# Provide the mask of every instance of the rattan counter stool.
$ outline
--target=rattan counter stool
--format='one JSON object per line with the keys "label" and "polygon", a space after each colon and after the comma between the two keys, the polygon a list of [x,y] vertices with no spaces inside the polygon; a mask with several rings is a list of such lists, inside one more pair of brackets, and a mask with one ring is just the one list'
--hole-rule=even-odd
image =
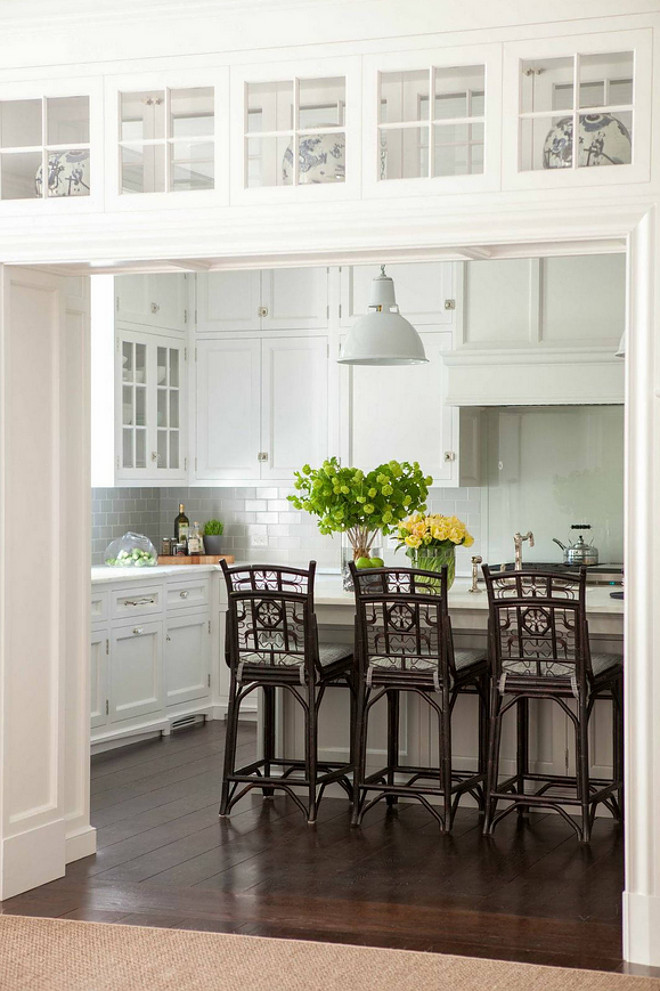
{"label": "rattan counter stool", "polygon": [[[581,842],[589,842],[595,812],[601,802],[619,822],[622,818],[623,736],[622,707],[623,655],[591,652],[586,615],[586,568],[577,573],[529,571],[492,572],[483,566],[489,601],[489,644],[491,676],[485,834],[492,834],[498,822],[515,808],[521,813],[535,807],[555,808],[574,828]],[[574,728],[576,743],[576,775],[556,775],[530,772],[528,702],[532,699],[550,699],[562,708]],[[590,778],[588,724],[597,699],[610,699],[613,706],[613,774],[611,780]],[[515,706],[517,713],[517,740],[516,773],[505,780],[499,781],[499,752],[503,715]],[[577,822],[564,807],[575,806],[581,816]]]}
{"label": "rattan counter stool", "polygon": [[[261,788],[265,797],[271,797],[275,789],[283,790],[299,807],[311,824],[315,821],[319,802],[326,786],[336,780],[352,799],[352,786],[347,776],[352,770],[352,763],[334,764],[317,761],[317,722],[320,705],[327,687],[347,686],[351,694],[352,726],[355,712],[355,683],[352,647],[339,644],[319,645],[314,603],[315,561],[310,562],[308,570],[262,565],[231,567],[221,561],[228,594],[225,656],[231,672],[220,816],[227,816],[234,804],[252,788]],[[280,757],[275,754],[275,700],[278,687],[287,692],[303,709],[305,724],[305,759]],[[258,688],[263,690],[263,756],[240,768],[235,767],[237,735],[241,703]],[[306,802],[295,792],[294,787],[306,789]]]}
{"label": "rattan counter stool", "polygon": [[[454,650],[447,604],[447,567],[440,573],[404,568],[358,569],[351,563],[356,603],[356,657],[358,672],[358,692],[355,752],[356,760],[352,825],[359,825],[365,813],[384,797],[391,806],[401,797],[418,799],[438,821],[444,833],[450,831],[461,796],[470,793],[483,810],[484,802],[486,715],[488,692],[487,649]],[[399,713],[401,693],[417,694],[430,706],[438,720],[439,734],[438,765],[425,767],[404,765],[399,762]],[[477,771],[459,771],[452,768],[451,716],[460,692],[476,693],[479,699],[479,758]],[[387,765],[370,774],[366,773],[368,719],[373,706],[384,697],[388,702]]]}

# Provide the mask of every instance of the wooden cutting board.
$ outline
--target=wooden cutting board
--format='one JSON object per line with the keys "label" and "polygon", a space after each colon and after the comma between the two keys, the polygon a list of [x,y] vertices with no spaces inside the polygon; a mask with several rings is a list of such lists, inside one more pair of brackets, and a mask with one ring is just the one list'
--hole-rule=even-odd
{"label": "wooden cutting board", "polygon": [[224,559],[229,564],[235,563],[235,557],[231,555],[218,555],[164,556],[160,555],[158,558],[158,565],[201,565],[218,564],[220,560]]}

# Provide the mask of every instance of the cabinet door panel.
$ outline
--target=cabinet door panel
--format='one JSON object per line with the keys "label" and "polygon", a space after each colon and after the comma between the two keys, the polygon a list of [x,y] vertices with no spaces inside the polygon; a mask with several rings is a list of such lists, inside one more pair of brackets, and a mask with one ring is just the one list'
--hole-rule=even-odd
{"label": "cabinet door panel", "polygon": [[444,404],[445,374],[442,353],[451,348],[451,333],[420,334],[429,360],[426,365],[397,366],[393,367],[353,366],[350,370],[350,390],[351,412],[349,455],[351,464],[368,470],[388,460],[418,461],[423,471],[439,482],[451,481],[455,462],[445,459],[445,453],[452,450],[454,429],[454,409]]}
{"label": "cabinet door panel", "polygon": [[278,269],[261,271],[261,301],[267,312],[263,317],[262,329],[309,329],[326,328],[328,321],[327,309],[328,301],[328,292],[327,287],[328,277],[327,268]]}
{"label": "cabinet door panel", "polygon": [[[455,299],[455,264],[450,262],[411,263],[386,265],[386,272],[394,281],[396,300],[402,315],[416,327],[426,325],[443,326],[453,324],[455,312],[452,307],[446,308],[444,302]],[[350,326],[354,320],[368,312],[369,293],[372,280],[380,274],[380,265],[342,267],[342,286],[341,325]]]}
{"label": "cabinet door panel", "polygon": [[542,263],[541,290],[541,340],[546,345],[573,346],[580,344],[609,345],[614,351],[625,328],[626,288],[626,260],[623,254],[545,258]]}
{"label": "cabinet door panel", "polygon": [[197,428],[196,479],[250,479],[259,477],[261,349],[259,340],[251,339],[199,342],[197,350]]}
{"label": "cabinet door panel", "polygon": [[204,698],[209,694],[210,654],[210,644],[209,617],[207,613],[167,621],[164,654],[164,682],[165,704],[169,705]]}
{"label": "cabinet door panel", "polygon": [[109,637],[109,631],[105,630],[92,632],[90,644],[90,705],[91,727],[93,728],[105,725],[107,721],[106,709],[107,687],[107,668]]}
{"label": "cabinet door panel", "polygon": [[475,347],[495,347],[516,345],[522,347],[530,347],[536,332],[534,317],[538,320],[537,279],[538,261],[531,259],[469,261],[465,266],[462,344]]}
{"label": "cabinet door panel", "polygon": [[159,711],[162,706],[162,622],[141,623],[136,621],[135,625],[118,628],[112,634],[110,692],[110,721],[115,722]]}
{"label": "cabinet door panel", "polygon": [[198,274],[196,281],[197,300],[196,305],[196,328],[198,334],[259,330],[261,323],[259,312],[260,304],[260,271],[244,271],[213,272]]}
{"label": "cabinet door panel", "polygon": [[143,325],[158,329],[165,329],[185,333],[187,303],[187,277],[183,274],[169,273],[119,276],[115,279],[116,315],[120,321]]}
{"label": "cabinet door panel", "polygon": [[262,478],[291,479],[293,472],[306,463],[319,464],[328,454],[328,358],[326,338],[283,338],[262,341],[263,357],[263,392],[262,443],[269,460],[262,465]]}

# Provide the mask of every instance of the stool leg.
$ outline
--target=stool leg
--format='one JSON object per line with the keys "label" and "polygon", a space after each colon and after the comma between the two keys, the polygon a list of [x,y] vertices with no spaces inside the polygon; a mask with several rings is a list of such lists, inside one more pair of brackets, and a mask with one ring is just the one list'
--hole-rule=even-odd
{"label": "stool leg", "polygon": [[612,689],[612,696],[613,710],[612,714],[613,722],[613,779],[619,783],[618,795],[619,821],[623,822],[624,796],[623,792],[624,778],[623,743],[624,739],[623,712],[622,685],[619,681]]}
{"label": "stool leg", "polygon": [[366,759],[368,716],[367,704],[368,698],[365,682],[363,678],[358,675],[355,738],[354,746],[355,758],[355,766],[353,784],[353,806],[351,820],[351,826],[359,826],[361,809],[360,792],[360,787],[366,775]]}
{"label": "stool leg", "polygon": [[449,692],[444,688],[442,694],[442,707],[439,719],[439,741],[440,747],[439,762],[441,779],[440,783],[443,791],[443,832],[449,832],[451,828],[452,776],[451,720],[451,714]]}
{"label": "stool leg", "polygon": [[589,794],[589,757],[587,709],[582,698],[578,702],[578,725],[576,730],[577,740],[576,768],[578,797],[580,801],[581,817],[580,842],[588,843],[591,835],[591,824]]}
{"label": "stool leg", "polygon": [[492,793],[497,789],[499,765],[499,757],[501,726],[501,696],[494,681],[491,681],[489,714],[487,771],[486,781],[485,812],[483,835],[493,835],[493,817],[495,813],[496,800],[492,798]]}
{"label": "stool leg", "polygon": [[[527,698],[522,697],[516,702],[517,730],[516,773],[517,778],[516,783],[518,794],[525,794],[525,777],[529,770],[529,702]],[[529,810],[525,805],[518,807],[518,816],[528,816]]]}
{"label": "stool leg", "polygon": [[317,747],[317,711],[316,688],[311,679],[308,686],[308,693],[306,717],[306,771],[308,782],[308,823],[312,824],[316,821],[317,809],[317,764],[318,760]]}
{"label": "stool leg", "polygon": [[[387,757],[388,768],[387,777],[387,784],[391,785],[395,783],[395,773],[394,768],[398,766],[399,760],[399,748],[400,694],[396,689],[387,693],[388,716]],[[398,803],[398,797],[394,795],[387,795],[385,800],[388,806],[392,806]]]}
{"label": "stool leg", "polygon": [[[272,686],[263,686],[264,700],[263,727],[263,740],[264,776],[271,777],[271,761],[275,755],[275,695],[276,689]],[[275,794],[273,787],[263,787],[262,792],[264,798],[271,797]]]}
{"label": "stool leg", "polygon": [[234,772],[239,708],[237,701],[238,686],[233,672],[232,671],[230,682],[229,702],[226,722],[225,745],[223,768],[223,775],[221,791],[221,800],[219,812],[219,816],[226,816],[229,811],[229,801],[230,775]]}

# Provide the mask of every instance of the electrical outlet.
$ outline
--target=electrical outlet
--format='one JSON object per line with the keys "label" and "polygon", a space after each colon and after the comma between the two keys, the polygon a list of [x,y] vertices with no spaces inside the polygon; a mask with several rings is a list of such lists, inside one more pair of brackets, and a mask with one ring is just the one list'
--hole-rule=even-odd
{"label": "electrical outlet", "polygon": [[268,540],[266,534],[254,534],[250,536],[250,545],[254,547],[259,547],[267,546]]}

